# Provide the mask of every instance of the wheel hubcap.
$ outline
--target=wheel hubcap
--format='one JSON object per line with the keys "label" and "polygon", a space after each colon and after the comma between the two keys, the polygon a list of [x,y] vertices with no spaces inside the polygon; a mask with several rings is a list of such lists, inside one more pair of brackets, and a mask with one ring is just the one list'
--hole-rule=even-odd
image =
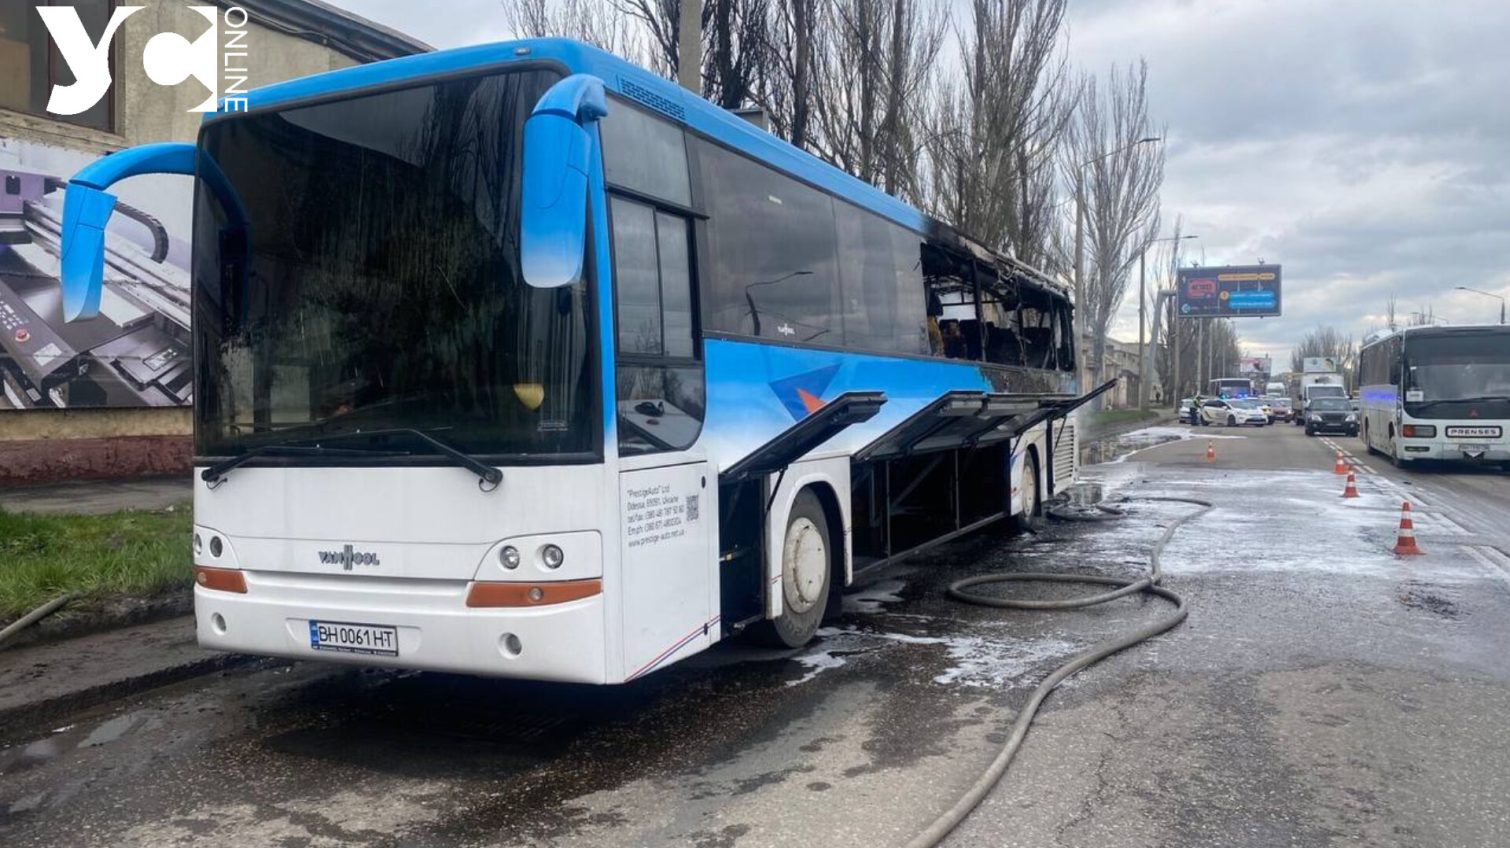
{"label": "wheel hubcap", "polygon": [[818,602],[827,575],[828,559],[822,536],[816,524],[806,517],[800,517],[791,522],[785,538],[783,557],[783,578],[785,599],[788,608],[799,613],[806,612]]}
{"label": "wheel hubcap", "polygon": [[1025,462],[1022,486],[1022,515],[1029,517],[1034,517],[1037,501],[1037,489],[1038,483],[1036,469],[1032,462]]}

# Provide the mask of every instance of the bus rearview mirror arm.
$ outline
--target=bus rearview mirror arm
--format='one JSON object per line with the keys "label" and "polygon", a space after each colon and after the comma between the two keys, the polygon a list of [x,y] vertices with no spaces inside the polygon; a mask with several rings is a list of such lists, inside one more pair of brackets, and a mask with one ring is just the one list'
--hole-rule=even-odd
{"label": "bus rearview mirror arm", "polygon": [[[64,320],[68,322],[91,319],[98,315],[103,283],[106,226],[116,207],[118,197],[106,191],[113,184],[129,177],[156,173],[194,176],[198,157],[195,145],[187,143],[162,143],[144,145],[111,154],[88,165],[68,181],[65,191],[61,239],[60,283],[62,287]],[[206,167],[202,177],[223,204],[231,227],[245,227],[245,212],[223,174],[210,158],[205,157]]]}
{"label": "bus rearview mirror arm", "polygon": [[539,288],[553,288],[575,284],[582,278],[587,226],[587,183],[593,140],[587,126],[608,114],[603,81],[589,74],[575,74],[558,81],[539,99],[524,127],[523,176],[520,233],[521,269],[527,285]]}

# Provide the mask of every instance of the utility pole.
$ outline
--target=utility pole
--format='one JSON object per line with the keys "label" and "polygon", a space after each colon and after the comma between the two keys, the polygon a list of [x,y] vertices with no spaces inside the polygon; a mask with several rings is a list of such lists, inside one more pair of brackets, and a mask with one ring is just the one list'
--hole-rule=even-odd
{"label": "utility pole", "polygon": [[[1139,251],[1139,382],[1138,405],[1140,411],[1147,412],[1147,394],[1149,351],[1149,345],[1144,342],[1145,313],[1147,297],[1145,263],[1146,251],[1152,244],[1167,241],[1179,241],[1199,238],[1198,235],[1191,234],[1151,239]],[[1154,307],[1157,314],[1158,305]],[[1177,249],[1174,256],[1178,257]]]}
{"label": "utility pole", "polygon": [[1172,337],[1171,372],[1171,402],[1177,414],[1180,408],[1181,388],[1180,358],[1181,354],[1181,327],[1176,302],[1178,298],[1169,298],[1170,316],[1169,323]]}
{"label": "utility pole", "polygon": [[1145,261],[1147,245],[1139,252],[1139,305],[1138,313],[1139,321],[1138,336],[1139,360],[1138,407],[1140,412],[1147,412],[1147,385],[1148,381],[1147,364],[1148,360],[1145,340],[1146,308],[1146,284]]}
{"label": "utility pole", "polygon": [[678,27],[678,81],[681,86],[701,97],[701,67],[702,61],[701,38],[701,0],[681,0]]}
{"label": "utility pole", "polygon": [[[1084,304],[1085,291],[1083,281],[1084,222],[1083,181],[1079,170],[1077,170],[1075,188],[1075,206],[1076,212],[1073,280],[1074,284],[1075,308],[1084,314]],[[1074,341],[1076,353],[1077,373],[1077,381],[1082,392],[1088,390],[1092,381],[1084,378],[1085,370],[1090,356],[1080,356],[1080,346],[1085,334],[1079,331]]]}

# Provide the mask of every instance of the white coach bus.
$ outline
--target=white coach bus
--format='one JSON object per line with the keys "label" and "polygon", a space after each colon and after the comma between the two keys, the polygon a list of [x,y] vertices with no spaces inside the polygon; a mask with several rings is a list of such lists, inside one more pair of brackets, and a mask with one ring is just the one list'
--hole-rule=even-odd
{"label": "white coach bus", "polygon": [[1381,453],[1398,465],[1425,459],[1510,464],[1510,341],[1510,326],[1414,327],[1369,337],[1359,354],[1359,374],[1362,420],[1360,435],[1370,452]]}

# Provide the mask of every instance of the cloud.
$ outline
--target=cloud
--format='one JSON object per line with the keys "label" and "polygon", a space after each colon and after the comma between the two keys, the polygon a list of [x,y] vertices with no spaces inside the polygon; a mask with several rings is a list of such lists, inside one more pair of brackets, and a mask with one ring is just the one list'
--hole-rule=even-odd
{"label": "cloud", "polygon": [[[1510,183],[1500,163],[1510,146],[1510,110],[1500,109],[1510,56],[1500,45],[1510,26],[1510,4],[1488,0],[1429,5],[1395,0],[1340,0],[1323,4],[1298,0],[1111,1],[1071,3],[1070,56],[1079,66],[1093,71],[1147,57],[1154,119],[1168,124],[1164,220],[1180,215],[1210,264],[1280,262],[1285,270],[1285,316],[1239,324],[1248,348],[1286,360],[1291,345],[1316,324],[1331,324],[1358,337],[1382,323],[1386,299],[1395,292],[1402,312],[1427,308],[1457,324],[1497,320],[1497,302],[1454,289],[1459,284],[1510,295]],[[1136,298],[1119,315],[1118,331],[1136,335]]]}

